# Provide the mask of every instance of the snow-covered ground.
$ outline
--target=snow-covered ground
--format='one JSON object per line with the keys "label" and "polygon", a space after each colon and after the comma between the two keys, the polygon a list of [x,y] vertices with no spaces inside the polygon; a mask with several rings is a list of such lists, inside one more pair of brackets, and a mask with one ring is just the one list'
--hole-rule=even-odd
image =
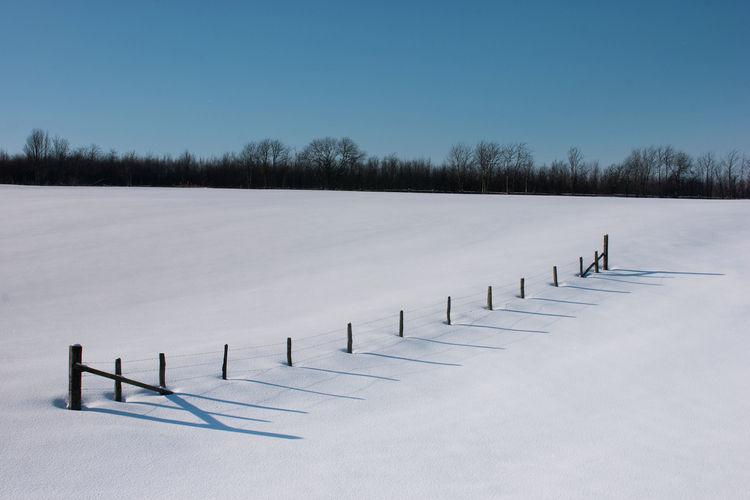
{"label": "snow-covered ground", "polygon": [[[434,497],[750,497],[750,301],[749,202],[731,201],[175,189],[0,187],[0,496],[5,497],[285,497],[289,498]],[[157,383],[157,353],[167,353],[167,383],[177,394],[165,397],[125,386],[126,403],[112,402],[112,384],[103,378],[84,376],[84,412],[65,411],[68,344],[82,343],[85,363],[111,372],[114,358],[122,356],[125,374],[148,383]],[[580,254],[590,263],[604,233],[610,233],[611,270],[583,279],[575,276]],[[229,343],[229,381],[219,378],[223,344]],[[293,336],[295,367],[285,367],[285,339]],[[353,322],[355,354],[345,353],[347,322]],[[453,325],[444,324],[446,296],[453,295]],[[494,286],[494,311],[484,309],[487,285]],[[397,338],[399,309],[405,309],[405,339]],[[561,287],[550,286],[552,265],[559,267]],[[516,297],[521,276],[526,276],[526,300]]]}

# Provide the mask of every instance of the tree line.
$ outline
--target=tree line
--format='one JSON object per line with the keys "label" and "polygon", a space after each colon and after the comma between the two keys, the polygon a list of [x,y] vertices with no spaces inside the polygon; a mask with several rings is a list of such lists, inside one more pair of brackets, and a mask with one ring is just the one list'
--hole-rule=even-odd
{"label": "tree line", "polygon": [[351,138],[318,138],[298,150],[276,139],[266,139],[247,143],[240,151],[209,158],[198,158],[187,151],[176,157],[105,151],[95,145],[73,148],[67,140],[35,128],[28,136],[22,153],[11,155],[0,148],[0,183],[46,185],[185,186],[248,188],[329,189],[343,190],[612,195],[673,197],[750,198],[750,158],[736,150],[720,154],[709,152],[694,157],[671,146],[653,146],[634,149],[621,161],[602,168],[597,160],[588,160],[577,147],[571,147],[563,158],[544,164],[537,164],[528,144],[481,141],[475,145],[453,144],[443,162],[435,164],[425,159],[403,159],[393,155],[379,157],[368,155]]}

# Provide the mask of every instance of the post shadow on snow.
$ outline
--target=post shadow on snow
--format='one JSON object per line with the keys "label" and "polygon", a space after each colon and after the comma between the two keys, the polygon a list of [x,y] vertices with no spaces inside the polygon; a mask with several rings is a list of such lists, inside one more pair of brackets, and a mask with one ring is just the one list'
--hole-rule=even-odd
{"label": "post shadow on snow", "polygon": [[566,304],[579,305],[596,306],[599,304],[594,303],[565,300],[535,297],[533,297],[528,300],[535,300],[549,302],[562,303]]}
{"label": "post shadow on snow", "polygon": [[403,357],[399,356],[389,355],[379,353],[365,352],[361,353],[361,355],[367,355],[380,357],[398,360],[412,362],[427,364],[447,366],[461,366],[463,365],[453,363],[441,362],[425,360]]}
{"label": "post shadow on snow", "polygon": [[356,400],[365,400],[364,398],[353,396],[344,395],[329,393],[307,389],[268,382],[258,380],[250,379],[234,379],[273,387],[307,393],[329,397],[345,399]]}
{"label": "post shadow on snow", "polygon": [[660,276],[643,273],[623,273],[610,270],[603,273],[608,276],[623,277],[636,277],[646,279],[657,279],[661,280],[670,279],[677,279],[677,276]]}
{"label": "post shadow on snow", "polygon": [[492,346],[481,345],[461,343],[450,342],[424,338],[416,337],[409,337],[405,340],[410,341],[414,340],[426,342],[435,343],[452,346],[466,347],[473,348],[485,349],[496,350],[504,350],[504,347]]}
{"label": "post shadow on snow", "polygon": [[175,404],[181,409],[188,412],[202,421],[202,423],[192,422],[141,414],[119,410],[104,408],[96,408],[84,407],[84,411],[107,414],[126,417],[154,422],[211,430],[221,431],[255,436],[291,440],[303,439],[300,436],[232,427],[224,424],[215,418],[209,413],[197,407],[183,398],[184,394],[173,394],[164,396]]}
{"label": "post shadow on snow", "polygon": [[[272,423],[272,421],[264,419],[227,414],[209,411],[204,410],[206,414],[214,416],[237,419],[237,420],[241,420],[265,423]],[[132,404],[155,407],[160,408],[178,410],[184,410],[184,408],[177,406],[173,406],[162,404],[150,402],[140,401],[130,401],[127,403]]]}
{"label": "post shadow on snow", "polygon": [[[656,286],[664,286],[660,283],[651,283],[621,279],[605,276],[599,275],[595,275],[590,277],[586,279],[597,279],[610,281],[624,283],[641,285]],[[619,276],[618,274],[614,276]]]}
{"label": "post shadow on snow", "polygon": [[613,293],[627,294],[632,292],[628,291],[603,289],[590,287],[586,287],[575,285],[564,285],[560,288],[570,288],[583,290],[600,292]]}
{"label": "post shadow on snow", "polygon": [[658,271],[650,270],[624,269],[620,268],[614,268],[610,271],[619,271],[635,273],[652,274],[661,274],[684,275],[689,275],[712,276],[723,276],[726,275],[722,273],[702,272],[675,271],[670,271],[656,270]]}
{"label": "post shadow on snow", "polygon": [[[309,412],[302,410],[290,409],[286,408],[274,407],[249,403],[234,401],[188,393],[180,392],[179,395],[216,402],[236,405],[250,408],[273,411],[301,414],[306,414]],[[245,380],[243,379],[229,379],[232,380]]]}
{"label": "post shadow on snow", "polygon": [[554,317],[565,318],[576,318],[576,316],[560,314],[552,313],[545,313],[529,311],[520,310],[503,308],[501,309],[495,309],[495,311],[516,313],[534,315]]}
{"label": "post shadow on snow", "polygon": [[521,329],[502,327],[485,325],[471,324],[459,323],[455,323],[456,326],[470,327],[477,328],[492,329],[496,330],[507,331],[517,333],[529,333],[544,334],[548,334],[551,332],[547,331],[535,330]]}
{"label": "post shadow on snow", "polygon": [[318,371],[335,374],[376,379],[381,380],[399,382],[400,380],[392,378],[382,376],[367,374],[326,369],[321,368],[311,367],[298,366],[297,368],[302,369]]}

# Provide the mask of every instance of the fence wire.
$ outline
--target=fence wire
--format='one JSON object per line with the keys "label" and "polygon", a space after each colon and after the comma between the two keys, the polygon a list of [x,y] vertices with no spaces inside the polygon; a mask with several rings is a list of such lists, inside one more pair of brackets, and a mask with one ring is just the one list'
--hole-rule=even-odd
{"label": "fence wire", "polygon": [[[239,363],[243,373],[262,374],[281,367],[286,362],[286,340],[263,344],[229,345],[228,360],[233,372]],[[170,375],[177,372],[177,377],[169,376],[168,381],[172,383],[193,379],[215,377],[221,366],[224,350],[167,354],[167,368]],[[403,341],[398,335],[399,321],[398,314],[390,314],[358,323],[354,327],[357,350],[369,350],[386,349]],[[326,348],[336,344],[346,345],[345,328],[336,328],[293,339],[293,364],[306,364],[332,356],[335,351]],[[404,309],[405,331],[409,336],[435,325],[436,319],[445,314],[446,299],[417,307]],[[476,317],[477,310],[485,309],[487,293],[486,288],[480,291],[451,296],[451,318],[453,324]],[[124,376],[155,374],[159,371],[159,360],[157,355],[152,357],[122,360]],[[505,304],[505,309],[520,296],[508,291],[520,289],[518,281],[495,284],[491,278],[486,286],[492,286],[494,311],[503,311],[496,305]],[[524,277],[525,297],[529,300],[552,286],[552,267],[548,270]],[[101,393],[112,391],[113,383],[89,373],[83,373],[87,381],[84,391]],[[564,284],[567,278],[578,276],[579,265],[577,261],[557,267],[560,285]],[[205,374],[178,376],[181,371],[205,366],[215,366],[217,371]],[[114,366],[114,361],[84,360],[84,364]],[[272,364],[265,367],[253,366],[261,360]],[[527,318],[522,317],[511,323],[511,328]],[[476,287],[465,286],[457,291],[463,292]],[[562,318],[552,318],[548,324],[552,324]],[[493,312],[488,311],[480,320]],[[539,304],[538,312],[544,305]]]}

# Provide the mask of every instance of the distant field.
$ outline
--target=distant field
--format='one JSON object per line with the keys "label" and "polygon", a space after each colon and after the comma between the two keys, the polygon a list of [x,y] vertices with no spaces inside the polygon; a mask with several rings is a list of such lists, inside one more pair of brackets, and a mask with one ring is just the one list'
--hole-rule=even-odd
{"label": "distant field", "polygon": [[[0,391],[1,496],[183,496],[200,490],[210,496],[368,497],[553,496],[691,496],[746,497],[750,487],[746,463],[750,450],[748,360],[750,201],[732,201],[194,189],[26,187],[0,186]],[[167,383],[177,394],[164,397],[125,387],[127,403],[114,403],[108,380],[85,376],[84,412],[65,411],[67,346],[82,343],[85,361],[106,371],[122,356],[126,375],[155,384],[157,352],[167,353]],[[579,255],[589,264],[605,233],[610,234],[610,271],[584,279],[576,277]],[[223,344],[229,344],[229,381],[219,379]],[[286,337],[294,338],[295,367],[284,366]],[[345,353],[347,322],[353,323],[354,354]],[[453,325],[445,325],[445,299],[451,294]],[[398,338],[398,312],[405,310],[405,339]],[[484,308],[488,285],[493,286],[494,312]],[[558,265],[561,287],[550,286],[552,265]],[[527,299],[517,298],[519,278],[525,277]]]}

